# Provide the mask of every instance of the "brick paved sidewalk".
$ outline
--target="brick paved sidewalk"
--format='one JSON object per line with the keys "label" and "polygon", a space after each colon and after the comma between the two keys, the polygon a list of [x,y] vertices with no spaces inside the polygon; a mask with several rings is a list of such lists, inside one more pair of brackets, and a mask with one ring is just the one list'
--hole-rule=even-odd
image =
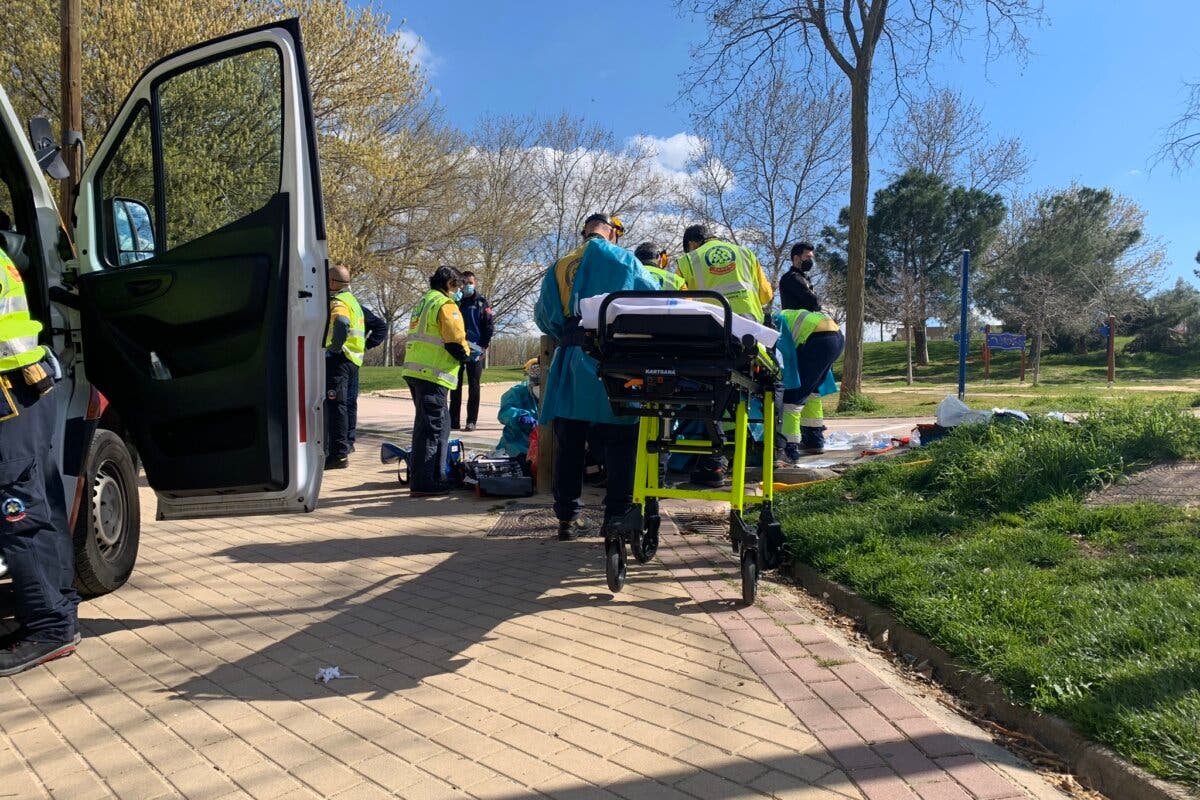
{"label": "brick paved sidewalk", "polygon": [[[349,470],[327,473],[321,510],[309,516],[162,523],[152,521],[152,495],[144,490],[142,556],[132,581],[119,592],[83,606],[85,639],[77,655],[0,683],[0,798],[313,797],[640,798],[997,798],[1029,795],[966,747],[828,640],[814,622],[766,594],[762,608],[738,610],[722,599],[736,592],[712,571],[722,557],[704,543],[667,535],[661,562],[632,567],[628,588],[615,599],[605,589],[601,543],[486,538],[490,503],[467,499],[411,501],[363,443]],[[358,677],[321,685],[312,680],[318,667],[335,665]],[[1051,795],[1036,776],[1024,778],[1036,797]]]}

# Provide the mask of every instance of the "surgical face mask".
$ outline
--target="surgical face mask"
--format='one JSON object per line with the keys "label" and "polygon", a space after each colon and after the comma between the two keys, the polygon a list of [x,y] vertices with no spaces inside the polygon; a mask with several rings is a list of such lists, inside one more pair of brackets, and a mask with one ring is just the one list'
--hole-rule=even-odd
{"label": "surgical face mask", "polygon": [[540,399],[540,385],[536,383],[530,383],[529,388],[530,392],[535,399]]}
{"label": "surgical face mask", "polygon": [[463,291],[460,289],[455,291],[452,295],[452,299],[457,302],[463,298]]}
{"label": "surgical face mask", "polygon": [[462,289],[462,295],[469,297],[475,295],[476,288],[474,284],[466,284]]}
{"label": "surgical face mask", "polygon": [[800,268],[802,272],[807,272],[811,270],[814,265],[814,261],[811,259],[806,259],[801,262]]}

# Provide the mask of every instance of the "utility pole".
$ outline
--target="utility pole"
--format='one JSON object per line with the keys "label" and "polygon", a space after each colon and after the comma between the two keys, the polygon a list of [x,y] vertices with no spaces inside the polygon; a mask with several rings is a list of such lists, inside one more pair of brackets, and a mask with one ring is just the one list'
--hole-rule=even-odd
{"label": "utility pole", "polygon": [[68,178],[60,183],[60,212],[70,234],[73,228],[72,221],[76,188],[82,171],[81,149],[77,144],[82,131],[81,46],[81,0],[60,0],[61,135],[62,153],[70,174]]}

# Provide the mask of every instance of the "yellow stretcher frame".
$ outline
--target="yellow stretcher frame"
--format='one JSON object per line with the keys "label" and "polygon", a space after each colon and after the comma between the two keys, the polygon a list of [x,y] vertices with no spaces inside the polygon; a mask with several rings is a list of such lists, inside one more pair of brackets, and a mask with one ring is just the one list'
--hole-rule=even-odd
{"label": "yellow stretcher frame", "polygon": [[[636,456],[633,500],[634,506],[643,506],[646,499],[693,499],[729,502],[733,510],[741,514],[749,505],[773,501],[774,435],[775,413],[773,392],[765,392],[763,396],[764,432],[762,474],[762,494],[746,495],[746,474],[749,427],[748,402],[745,397],[739,399],[734,416],[734,449],[730,490],[671,489],[659,487],[658,453],[651,453],[647,445],[660,436],[661,417],[641,417],[639,425],[638,447]],[[682,440],[662,449],[664,453],[707,454],[713,445],[708,442]]]}

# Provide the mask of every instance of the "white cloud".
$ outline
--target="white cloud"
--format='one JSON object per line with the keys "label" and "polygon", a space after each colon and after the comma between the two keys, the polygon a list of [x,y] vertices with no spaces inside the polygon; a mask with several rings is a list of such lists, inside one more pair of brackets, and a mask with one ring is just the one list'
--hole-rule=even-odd
{"label": "white cloud", "polygon": [[667,172],[683,172],[691,159],[699,149],[701,144],[701,139],[693,134],[681,132],[668,137],[660,137],[639,134],[631,138],[630,145],[642,147],[655,152],[658,165]]}
{"label": "white cloud", "polygon": [[1142,171],[1138,169],[1132,169],[1127,172],[1128,176],[1136,177],[1141,175]]}
{"label": "white cloud", "polygon": [[401,51],[416,61],[418,65],[431,72],[437,61],[433,53],[423,38],[414,31],[407,29],[401,29],[396,32],[400,42]]}

